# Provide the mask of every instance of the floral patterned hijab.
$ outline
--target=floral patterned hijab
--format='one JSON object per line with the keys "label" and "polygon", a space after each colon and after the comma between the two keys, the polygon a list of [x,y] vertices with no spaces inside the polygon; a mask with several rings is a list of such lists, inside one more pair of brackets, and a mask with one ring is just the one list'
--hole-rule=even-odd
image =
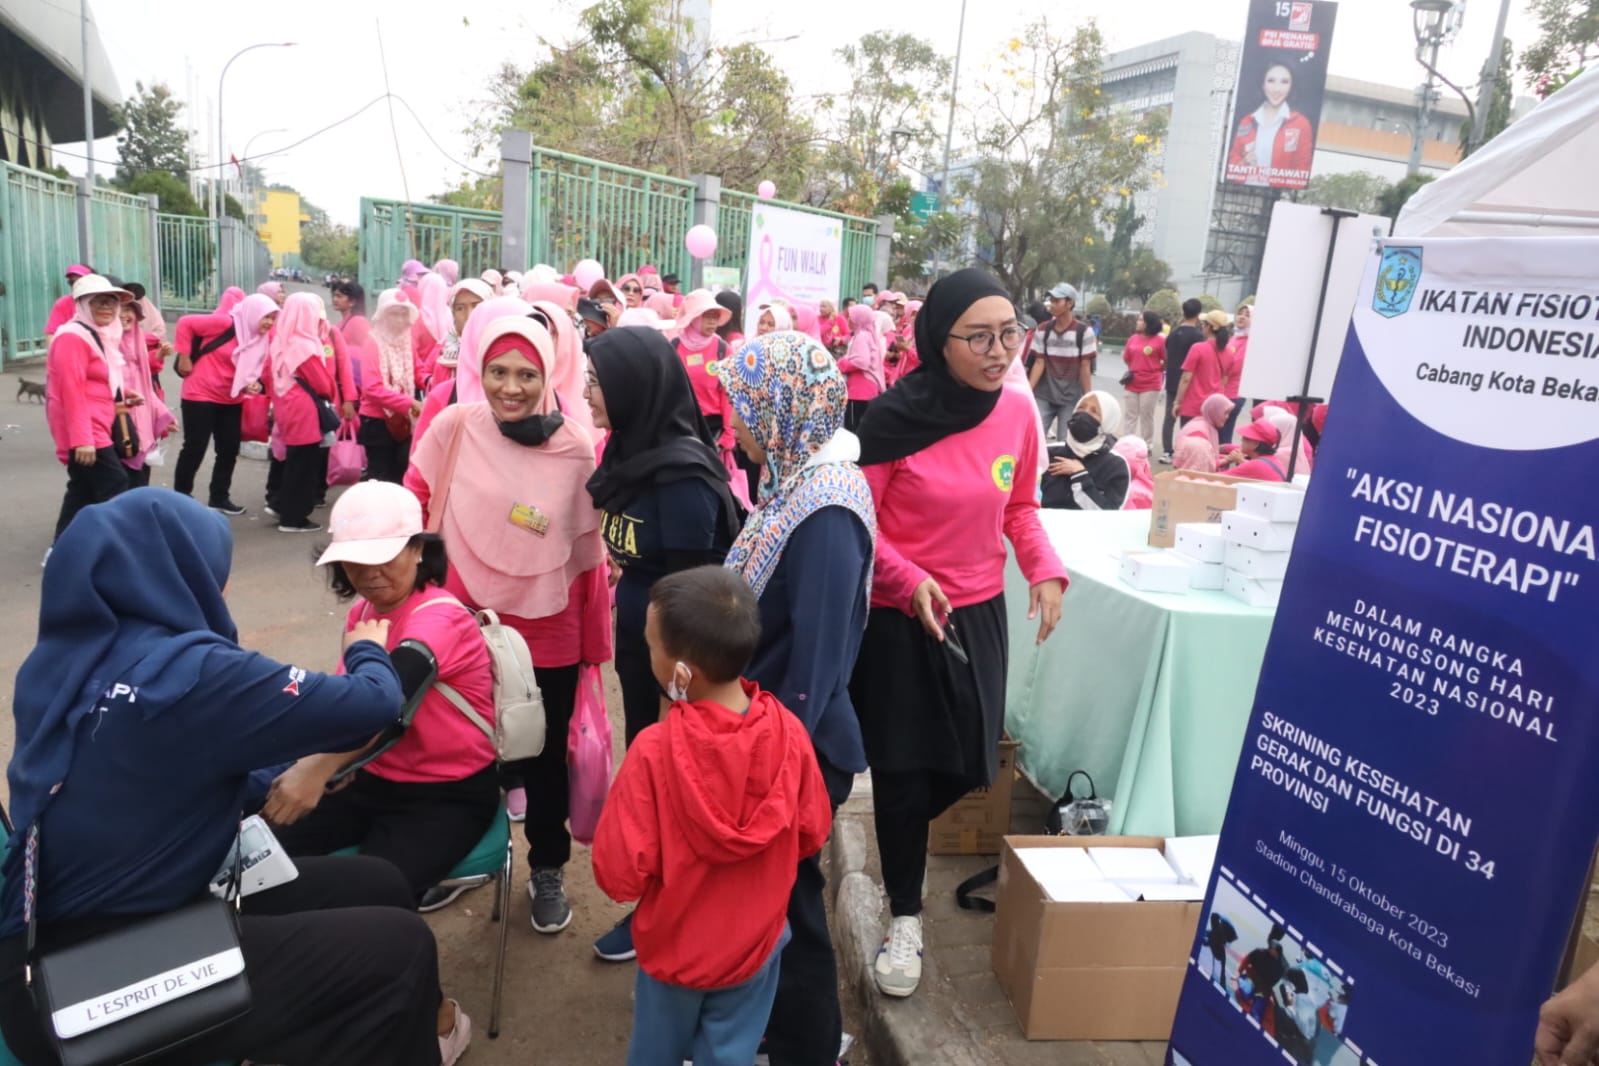
{"label": "floral patterned hijab", "polygon": [[745,342],[732,357],[719,363],[721,379],[735,412],[767,454],[757,506],[727,556],[726,566],[743,574],[759,597],[779,563],[787,540],[804,520],[823,507],[842,506],[857,515],[876,544],[876,515],[870,488],[858,465],[859,441],[842,427],[847,397],[846,381],[829,352],[810,336],[786,330]]}

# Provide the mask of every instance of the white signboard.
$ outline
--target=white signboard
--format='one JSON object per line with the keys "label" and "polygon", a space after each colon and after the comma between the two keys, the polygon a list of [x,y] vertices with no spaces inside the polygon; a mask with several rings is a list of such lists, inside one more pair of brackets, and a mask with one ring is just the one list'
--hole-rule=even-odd
{"label": "white signboard", "polygon": [[1372,249],[1373,235],[1386,236],[1390,221],[1383,216],[1361,215],[1341,221],[1331,273],[1326,276],[1327,297],[1319,337],[1312,338],[1318,301],[1322,292],[1327,250],[1335,220],[1316,206],[1280,201],[1274,207],[1268,234],[1239,395],[1264,400],[1298,396],[1304,388],[1306,362],[1315,351],[1309,395],[1327,399],[1339,364],[1361,280]]}
{"label": "white signboard", "polygon": [[748,287],[745,296],[745,333],[753,336],[762,313],[761,306],[777,300],[816,307],[825,299],[838,305],[842,262],[842,222],[831,217],[771,206],[763,202],[754,206],[747,263]]}

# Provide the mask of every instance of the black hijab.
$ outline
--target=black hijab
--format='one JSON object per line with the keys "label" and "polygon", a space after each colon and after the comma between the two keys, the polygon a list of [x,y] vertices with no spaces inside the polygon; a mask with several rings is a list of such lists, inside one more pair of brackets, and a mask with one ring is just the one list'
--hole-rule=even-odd
{"label": "black hijab", "polygon": [[613,328],[590,340],[588,356],[603,393],[612,429],[599,466],[586,485],[597,507],[614,514],[659,485],[697,478],[709,484],[722,500],[724,516],[735,536],[741,522],[730,491],[730,474],[718,456],[709,427],[699,409],[687,371],[671,343],[656,329],[640,327]]}
{"label": "black hijab", "polygon": [[953,377],[945,359],[944,346],[957,320],[977,301],[992,296],[1011,297],[996,278],[980,269],[966,268],[935,282],[915,320],[915,340],[920,366],[870,403],[857,431],[861,441],[861,466],[897,461],[922,450],[951,435],[974,428],[986,419],[998,403],[1001,390],[981,391],[962,384]]}

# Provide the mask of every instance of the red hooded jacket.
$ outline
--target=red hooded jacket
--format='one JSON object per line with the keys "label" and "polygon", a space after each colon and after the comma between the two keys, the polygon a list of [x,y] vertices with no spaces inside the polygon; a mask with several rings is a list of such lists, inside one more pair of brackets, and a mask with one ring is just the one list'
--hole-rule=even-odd
{"label": "red hooded jacket", "polygon": [[768,961],[782,934],[798,861],[820,850],[830,829],[832,807],[805,726],[770,694],[745,681],[752,705],[744,716],[709,701],[673,703],[665,722],[645,728],[630,748],[604,806],[592,850],[595,879],[605,894],[618,901],[639,900],[631,928],[640,966],[657,981],[695,989],[727,988],[748,980]]}

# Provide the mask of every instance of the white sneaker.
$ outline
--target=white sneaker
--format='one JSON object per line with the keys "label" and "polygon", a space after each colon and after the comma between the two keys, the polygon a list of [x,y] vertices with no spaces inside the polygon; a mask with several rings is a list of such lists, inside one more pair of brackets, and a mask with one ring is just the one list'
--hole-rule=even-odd
{"label": "white sneaker", "polygon": [[888,934],[881,945],[874,967],[876,983],[883,994],[898,998],[910,997],[918,987],[922,971],[923,940],[921,920],[919,916],[892,918]]}

